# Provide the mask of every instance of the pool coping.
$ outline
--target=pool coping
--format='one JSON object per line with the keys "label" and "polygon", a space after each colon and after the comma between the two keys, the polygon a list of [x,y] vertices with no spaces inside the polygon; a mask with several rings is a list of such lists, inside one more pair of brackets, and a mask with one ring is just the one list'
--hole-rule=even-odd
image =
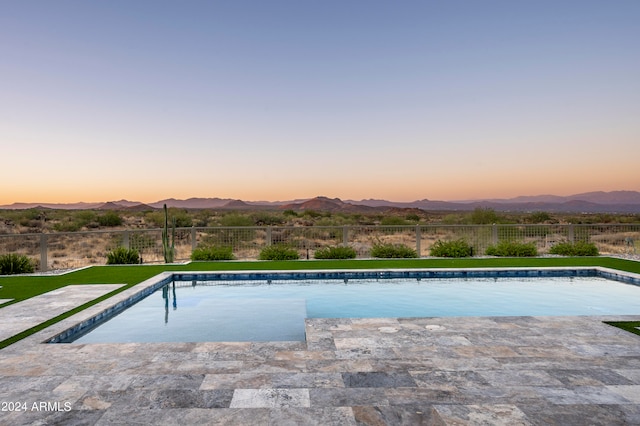
{"label": "pool coping", "polygon": [[640,286],[640,274],[633,273],[599,266],[587,267],[541,267],[537,268],[525,267],[483,268],[418,268],[396,269],[346,270],[339,269],[286,271],[286,270],[242,271],[195,271],[191,272],[169,271],[163,272],[140,283],[116,295],[31,336],[38,343],[63,343],[73,335],[91,330],[106,320],[123,311],[163,286],[175,281],[236,280],[294,280],[317,279],[384,279],[403,278],[416,279],[505,278],[584,277],[599,277]]}

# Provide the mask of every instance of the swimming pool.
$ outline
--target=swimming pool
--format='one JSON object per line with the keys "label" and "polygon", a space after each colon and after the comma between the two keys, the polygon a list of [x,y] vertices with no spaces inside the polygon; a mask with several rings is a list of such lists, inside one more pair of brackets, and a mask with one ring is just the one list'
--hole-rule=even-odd
{"label": "swimming pool", "polygon": [[609,315],[638,314],[640,310],[640,275],[602,268],[504,268],[500,269],[467,269],[267,272],[183,273],[163,273],[131,289],[129,294],[118,295],[109,307],[48,340],[49,343],[212,341],[255,341],[304,340],[304,319],[318,317],[397,317],[547,315]]}

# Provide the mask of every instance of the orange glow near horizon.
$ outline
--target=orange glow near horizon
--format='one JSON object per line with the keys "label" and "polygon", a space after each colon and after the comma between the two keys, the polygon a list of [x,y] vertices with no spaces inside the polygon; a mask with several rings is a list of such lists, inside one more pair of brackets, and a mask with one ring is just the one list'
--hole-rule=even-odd
{"label": "orange glow near horizon", "polygon": [[[317,196],[356,200],[373,198],[401,202],[406,202],[424,199],[448,201],[455,200],[506,198],[547,194],[564,196],[593,191],[640,190],[640,176],[635,169],[635,156],[627,155],[607,164],[598,160],[575,164],[562,159],[557,161],[525,160],[502,159],[496,162],[500,166],[474,163],[475,158],[449,162],[456,167],[447,166],[444,162],[431,164],[418,158],[406,158],[404,162],[388,157],[354,162],[327,170],[323,163],[266,169],[254,164],[242,168],[233,162],[225,165],[222,161],[209,171],[204,164],[183,169],[173,166],[165,179],[156,169],[155,164],[138,164],[134,176],[121,172],[114,172],[110,164],[105,168],[98,162],[93,169],[84,165],[78,170],[70,163],[68,167],[46,170],[46,164],[41,165],[45,178],[33,175],[31,170],[13,166],[10,161],[0,171],[0,180],[7,182],[0,193],[0,205],[9,205],[17,202],[30,203],[59,203],[100,202],[125,200],[152,203],[163,199],[216,198],[241,199],[247,201],[280,201],[311,198]],[[302,161],[289,154],[289,164]],[[84,162],[97,160],[86,158]]]}
{"label": "orange glow near horizon", "polygon": [[504,199],[519,196],[552,195],[565,196],[594,191],[635,190],[640,186],[625,186],[624,182],[615,182],[607,184],[603,182],[564,182],[551,179],[532,183],[524,180],[515,179],[507,185],[496,187],[491,184],[491,178],[479,180],[470,175],[446,186],[433,182],[422,185],[404,181],[394,186],[390,184],[364,188],[360,185],[327,186],[307,184],[291,185],[285,188],[279,188],[269,185],[265,188],[251,187],[227,187],[218,189],[205,186],[198,187],[190,184],[175,185],[169,190],[161,188],[127,188],[123,185],[118,185],[114,188],[99,188],[76,186],[72,188],[32,188],[22,187],[16,190],[4,190],[0,196],[0,205],[10,205],[14,203],[23,203],[62,204],[83,202],[92,203],[123,200],[151,203],[166,199],[210,198],[239,199],[246,201],[284,201],[296,199],[305,199],[321,196],[345,200],[382,199],[398,202],[408,202],[424,199],[445,201],[483,199]]}
{"label": "orange glow near horizon", "polygon": [[0,15],[0,39],[22,41],[2,44],[0,119],[0,206],[16,203],[67,203],[127,200],[148,203],[170,198],[225,198],[252,201],[282,201],[320,196],[356,200],[372,198],[403,202],[425,199],[448,201],[542,195],[571,195],[591,191],[640,190],[640,99],[637,95],[640,70],[640,2],[591,2],[579,8],[561,2],[545,8],[530,2],[484,3],[468,1],[462,10],[441,2],[411,2],[399,8],[389,2],[373,2],[365,8],[328,2],[296,2],[285,9],[267,2],[199,2],[186,7],[179,2],[150,2],[144,13],[127,14],[121,2],[83,2],[83,8],[64,2],[42,2],[35,9],[26,2],[7,2]]}

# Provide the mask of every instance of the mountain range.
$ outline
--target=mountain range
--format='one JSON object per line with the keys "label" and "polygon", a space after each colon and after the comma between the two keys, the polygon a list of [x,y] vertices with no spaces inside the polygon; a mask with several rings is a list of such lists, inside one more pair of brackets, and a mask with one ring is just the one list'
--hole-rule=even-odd
{"label": "mountain range", "polygon": [[408,202],[397,202],[379,199],[345,200],[320,196],[308,199],[301,199],[285,201],[247,201],[235,199],[212,198],[167,199],[148,204],[125,200],[91,203],[82,202],[76,203],[16,203],[0,206],[0,209],[24,209],[39,208],[62,209],[136,210],[136,211],[162,208],[164,204],[170,207],[190,209],[227,209],[238,210],[261,209],[289,209],[299,211],[307,210],[356,212],[383,211],[395,208],[414,208],[435,211],[467,211],[480,207],[493,209],[497,211],[529,211],[611,213],[640,213],[640,191],[616,191],[606,192],[598,191],[565,196],[549,195],[526,196],[504,199],[490,199],[447,201],[441,201],[425,199]]}

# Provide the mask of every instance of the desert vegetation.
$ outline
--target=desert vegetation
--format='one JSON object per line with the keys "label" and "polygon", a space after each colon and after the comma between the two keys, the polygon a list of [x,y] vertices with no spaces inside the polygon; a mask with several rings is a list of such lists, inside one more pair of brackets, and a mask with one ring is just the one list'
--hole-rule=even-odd
{"label": "desert vegetation", "polygon": [[258,258],[261,260],[294,260],[299,258],[299,255],[296,249],[287,245],[282,243],[271,245],[265,247],[261,250]]}
{"label": "desert vegetation", "polygon": [[518,241],[503,240],[496,244],[489,246],[486,250],[486,254],[490,256],[507,257],[530,257],[537,256],[538,252],[535,243],[531,242],[526,243]]}
{"label": "desert vegetation", "polygon": [[[514,244],[522,244],[528,251],[544,255],[563,248],[561,242],[592,244],[601,254],[640,253],[640,215],[590,214],[564,214],[545,212],[507,213],[481,208],[472,211],[444,212],[391,208],[384,211],[335,211],[279,209],[231,210],[200,209],[196,210],[169,208],[166,215],[161,209],[135,210],[55,210],[39,208],[23,210],[0,210],[0,254],[26,255],[34,266],[45,257],[49,269],[59,269],[107,263],[109,253],[120,247],[136,250],[142,263],[163,262],[170,247],[174,260],[259,259],[262,250],[271,245],[285,245],[300,258],[329,256],[334,259],[339,256],[374,257],[391,247],[406,247],[418,256],[451,257],[479,255],[513,256],[508,249],[515,250]],[[162,234],[168,218],[171,232]],[[459,241],[464,241],[470,251],[460,245]],[[43,246],[47,256],[42,258]]]}
{"label": "desert vegetation", "polygon": [[331,247],[327,247],[317,250],[313,256],[317,259],[355,259],[357,256],[356,250],[351,247],[345,246],[333,246]]}
{"label": "desert vegetation", "polygon": [[594,243],[584,242],[585,241],[571,242],[564,241],[556,244],[550,249],[549,254],[555,254],[565,256],[596,256],[600,253],[597,247]]}
{"label": "desert vegetation", "polygon": [[[386,211],[366,212],[335,212],[308,210],[300,211],[275,209],[271,210],[251,210],[197,209],[189,210],[169,207],[168,213],[171,218],[175,218],[177,228],[193,227],[312,226],[374,225],[397,226],[438,224],[443,225],[522,224],[623,224],[640,223],[640,214],[605,214],[601,213],[583,214],[536,212],[528,213],[508,212],[498,212],[489,208],[479,208],[468,212],[426,211],[412,208],[408,209],[391,208]],[[75,232],[111,229],[151,229],[163,227],[165,219],[162,209],[152,209],[144,211],[118,210],[57,210],[41,208],[22,210],[0,210],[0,234],[52,233],[57,232]]]}
{"label": "desert vegetation", "polygon": [[375,243],[371,249],[371,257],[378,258],[417,258],[418,256],[416,250],[402,244],[383,243],[377,242],[379,243]]}
{"label": "desert vegetation", "polygon": [[473,255],[473,248],[469,245],[465,239],[457,239],[448,241],[437,240],[432,246],[430,252],[431,256],[438,257],[444,257],[455,258],[468,257]]}
{"label": "desert vegetation", "polygon": [[124,264],[136,264],[140,263],[140,257],[138,251],[135,249],[131,249],[122,247],[118,247],[107,253],[107,265]]}
{"label": "desert vegetation", "polygon": [[191,260],[198,261],[208,261],[229,260],[234,260],[233,250],[231,246],[199,246],[192,252],[191,256]]}
{"label": "desert vegetation", "polygon": [[34,262],[28,257],[24,255],[20,255],[12,253],[0,255],[0,275],[8,275],[17,274],[30,273],[34,271]]}

